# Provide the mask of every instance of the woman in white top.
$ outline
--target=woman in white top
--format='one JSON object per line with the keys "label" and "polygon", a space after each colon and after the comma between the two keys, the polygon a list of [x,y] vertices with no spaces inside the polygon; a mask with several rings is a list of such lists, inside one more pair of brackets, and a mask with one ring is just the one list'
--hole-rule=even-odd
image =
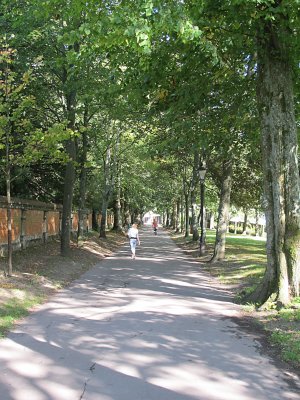
{"label": "woman in white top", "polygon": [[128,229],[127,235],[129,239],[130,243],[131,253],[132,253],[131,258],[134,259],[135,259],[135,253],[137,244],[140,245],[139,233],[138,232],[137,225],[135,222],[129,230]]}

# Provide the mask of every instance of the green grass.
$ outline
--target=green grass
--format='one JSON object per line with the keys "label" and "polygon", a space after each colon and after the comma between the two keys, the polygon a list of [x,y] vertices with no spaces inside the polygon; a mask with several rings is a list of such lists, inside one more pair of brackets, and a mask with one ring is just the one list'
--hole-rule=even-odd
{"label": "green grass", "polygon": [[[243,287],[243,292],[253,290],[262,277],[264,273],[266,265],[266,259],[265,240],[258,238],[241,235],[234,235],[230,234],[226,236],[226,261],[218,263],[217,268],[210,266],[207,268],[225,284],[241,284]],[[208,247],[212,249],[215,241],[215,231],[208,231],[206,235]]]}
{"label": "green grass", "polygon": [[11,299],[6,303],[1,305],[0,310],[0,338],[5,336],[8,331],[13,327],[16,321],[28,315],[30,310],[34,306],[43,302],[43,297],[39,296],[32,296],[26,292],[24,298],[20,299],[16,298]]}
{"label": "green grass", "polygon": [[276,345],[280,347],[283,360],[287,362],[291,362],[296,365],[300,366],[300,332],[285,332],[281,330],[277,330],[271,334],[271,341]]}
{"label": "green grass", "polygon": [[279,311],[279,314],[281,318],[287,321],[300,321],[300,309],[296,310],[287,308],[288,309],[283,309]]}

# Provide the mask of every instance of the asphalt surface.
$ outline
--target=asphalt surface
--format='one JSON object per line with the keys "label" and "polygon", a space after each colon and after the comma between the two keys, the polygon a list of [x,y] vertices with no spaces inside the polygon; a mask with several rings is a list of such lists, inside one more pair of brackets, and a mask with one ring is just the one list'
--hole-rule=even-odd
{"label": "asphalt surface", "polygon": [[114,255],[104,260],[65,290],[61,291],[23,321],[7,338],[0,341],[0,400],[254,400],[291,400],[300,399],[300,390],[297,382],[287,378],[289,373],[276,367],[272,359],[263,354],[254,334],[244,332],[234,321],[240,310],[238,305],[233,304],[231,294],[202,272],[200,264],[185,256],[180,249],[176,248],[167,234],[161,231],[155,237],[150,228],[140,231],[141,245],[137,249],[137,260],[131,260],[128,243]]}

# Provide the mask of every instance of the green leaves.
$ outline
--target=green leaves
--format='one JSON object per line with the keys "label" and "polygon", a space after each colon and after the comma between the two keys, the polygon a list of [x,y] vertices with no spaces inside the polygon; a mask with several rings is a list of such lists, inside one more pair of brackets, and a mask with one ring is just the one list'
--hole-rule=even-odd
{"label": "green leaves", "polygon": [[[89,168],[101,169],[98,161],[109,142],[108,121],[121,121],[124,173],[125,184],[129,186],[131,178],[137,195],[144,199],[143,186],[145,179],[151,179],[151,194],[162,170],[162,177],[172,189],[165,194],[164,201],[175,193],[172,178],[178,184],[180,173],[176,169],[184,164],[189,168],[191,154],[195,148],[204,149],[209,152],[212,164],[218,166],[221,158],[231,151],[234,158],[239,158],[243,145],[259,165],[259,152],[252,151],[257,135],[254,84],[256,69],[255,48],[256,44],[257,24],[261,18],[273,19],[286,14],[290,8],[293,16],[291,26],[295,29],[298,19],[295,4],[284,0],[276,9],[272,0],[170,1],[143,0],[101,3],[93,0],[87,3],[79,0],[72,1],[72,7],[63,0],[32,0],[28,2],[13,2],[5,14],[12,40],[19,50],[13,57],[17,63],[6,81],[15,88],[10,98],[17,106],[11,107],[10,120],[16,122],[16,134],[20,134],[20,140],[27,148],[25,157],[33,163],[40,158],[46,163],[52,156],[55,161],[66,162],[63,147],[64,141],[75,135],[80,149],[82,137],[77,132],[82,132],[80,127],[86,123],[85,130],[93,148],[89,150]],[[127,170],[127,159],[136,158],[137,165],[142,164],[142,178],[134,177]],[[5,102],[0,102],[0,128],[4,132],[7,108]],[[67,131],[65,121],[69,113],[74,113],[76,129]],[[72,110],[68,110],[67,95],[76,91],[77,101]],[[1,53],[0,64],[4,60]],[[14,61],[9,58],[7,64]]]}
{"label": "green leaves", "polygon": [[178,26],[178,31],[183,42],[184,43],[186,43],[191,41],[198,40],[202,35],[202,31],[200,30],[198,26],[192,24],[191,21],[185,20],[187,21],[182,20],[184,21],[179,21]]}
{"label": "green leaves", "polygon": [[76,134],[71,130],[66,128],[66,124],[55,124],[46,131],[40,130],[34,131],[24,137],[26,145],[24,149],[22,160],[22,165],[25,165],[36,162],[42,159],[46,163],[54,162],[67,163],[69,159],[64,149],[63,142],[74,136]]}

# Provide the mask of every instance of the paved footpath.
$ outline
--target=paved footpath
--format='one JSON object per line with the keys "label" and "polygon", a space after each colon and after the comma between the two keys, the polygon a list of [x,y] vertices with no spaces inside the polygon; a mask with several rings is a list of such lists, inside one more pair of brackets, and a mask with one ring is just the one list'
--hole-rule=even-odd
{"label": "paved footpath", "polygon": [[276,368],[272,360],[260,353],[259,342],[255,340],[255,336],[242,331],[232,317],[238,316],[239,306],[233,304],[231,294],[223,289],[201,271],[200,265],[184,255],[180,249],[176,248],[169,237],[161,231],[155,237],[150,229],[143,229],[141,233],[141,245],[137,250],[137,260],[131,260],[127,243],[113,256],[103,261],[76,281],[67,289],[60,292],[28,317],[5,339],[0,341],[0,400],[269,400],[291,400],[300,399],[299,382],[291,383],[286,372]]}

